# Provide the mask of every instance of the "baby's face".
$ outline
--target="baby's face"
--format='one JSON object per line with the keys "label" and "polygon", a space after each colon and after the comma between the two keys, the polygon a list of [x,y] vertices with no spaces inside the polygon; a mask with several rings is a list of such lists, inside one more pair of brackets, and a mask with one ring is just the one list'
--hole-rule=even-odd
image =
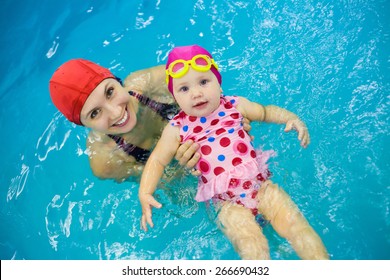
{"label": "baby's face", "polygon": [[198,72],[190,67],[188,73],[181,78],[173,79],[173,92],[176,100],[180,107],[187,115],[199,117],[206,116],[210,114],[217,109],[220,103],[220,95],[222,91],[217,79],[214,74],[210,70],[206,72]]}

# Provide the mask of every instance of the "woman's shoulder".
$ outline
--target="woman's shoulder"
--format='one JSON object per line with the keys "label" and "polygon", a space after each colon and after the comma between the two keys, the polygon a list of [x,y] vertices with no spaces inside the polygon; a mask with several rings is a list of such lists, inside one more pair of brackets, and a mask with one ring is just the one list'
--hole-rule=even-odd
{"label": "woman's shoulder", "polygon": [[112,152],[116,147],[116,144],[110,137],[105,134],[94,131],[90,131],[90,132],[87,138],[87,146],[89,153],[97,154],[97,153],[101,154],[101,155],[106,153],[108,154]]}
{"label": "woman's shoulder", "polygon": [[174,99],[168,90],[165,81],[165,69],[164,65],[160,65],[149,68],[137,71],[132,73],[125,79],[124,84],[127,90],[131,90],[140,94],[147,96],[152,99],[163,103],[173,103]]}
{"label": "woman's shoulder", "polygon": [[[87,151],[89,158],[90,165],[93,172],[97,177],[102,178],[117,178],[116,175],[120,171],[121,167],[116,166],[118,162],[127,162],[131,161],[129,156],[125,157],[125,153],[121,150],[117,148],[117,144],[111,138],[104,134],[95,131],[91,131],[87,139]],[[132,161],[136,161],[133,158]]]}
{"label": "woman's shoulder", "polygon": [[87,143],[105,144],[111,142],[110,139],[111,139],[108,135],[97,131],[91,130],[88,135],[87,139]]}
{"label": "woman's shoulder", "polygon": [[164,65],[158,65],[156,66],[155,66],[139,70],[133,72],[129,74],[125,80],[125,86],[126,84],[126,83],[133,82],[134,79],[139,79],[137,78],[145,79],[162,78],[160,77],[165,76],[165,69]]}

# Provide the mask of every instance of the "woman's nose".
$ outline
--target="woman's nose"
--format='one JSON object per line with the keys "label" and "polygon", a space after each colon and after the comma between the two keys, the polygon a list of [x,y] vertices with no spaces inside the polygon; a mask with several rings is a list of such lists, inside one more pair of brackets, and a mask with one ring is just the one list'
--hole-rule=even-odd
{"label": "woman's nose", "polygon": [[115,119],[119,117],[121,113],[122,110],[121,110],[120,106],[114,104],[108,103],[106,107],[111,118],[111,119]]}

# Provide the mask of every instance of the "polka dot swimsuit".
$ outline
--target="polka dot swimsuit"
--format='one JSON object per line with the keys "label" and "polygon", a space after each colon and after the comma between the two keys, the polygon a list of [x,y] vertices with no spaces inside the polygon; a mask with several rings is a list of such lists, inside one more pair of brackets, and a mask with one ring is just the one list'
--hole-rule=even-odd
{"label": "polka dot swimsuit", "polygon": [[205,201],[211,199],[215,201],[230,201],[244,206],[252,210],[253,214],[257,215],[257,203],[256,196],[261,182],[267,180],[270,174],[266,163],[272,152],[255,151],[251,143],[250,136],[243,130],[242,123],[242,115],[236,108],[238,101],[238,97],[232,96],[227,97],[221,96],[220,105],[213,113],[206,117],[198,117],[188,116],[182,111],[171,120],[171,125],[180,127],[180,131],[181,143],[190,139],[200,144],[200,148],[201,158],[196,167],[202,174],[199,180],[198,189],[195,199],[198,201]]}

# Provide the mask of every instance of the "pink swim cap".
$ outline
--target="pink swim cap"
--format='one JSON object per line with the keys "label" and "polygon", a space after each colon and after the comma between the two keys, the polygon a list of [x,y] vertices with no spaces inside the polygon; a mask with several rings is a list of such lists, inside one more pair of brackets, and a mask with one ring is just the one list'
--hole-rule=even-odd
{"label": "pink swim cap", "polygon": [[[213,58],[211,54],[205,49],[197,45],[194,45],[190,46],[176,47],[169,53],[168,58],[168,60],[166,64],[166,69],[168,69],[169,65],[176,60],[181,59],[186,60],[190,60],[195,56],[201,54],[207,55],[208,56],[212,59]],[[210,69],[216,77],[219,83],[220,85],[222,81],[222,78],[220,72],[212,65]],[[172,77],[169,76],[168,85],[168,89],[173,95],[173,88]]]}
{"label": "pink swim cap", "polygon": [[54,104],[62,114],[64,114],[67,119],[75,124],[82,125],[80,118],[80,114],[83,106],[91,93],[104,79],[111,78],[115,78],[115,76],[107,69],[87,60],[81,59],[75,59],[64,63],[55,71],[49,83],[49,86],[51,98]]}

